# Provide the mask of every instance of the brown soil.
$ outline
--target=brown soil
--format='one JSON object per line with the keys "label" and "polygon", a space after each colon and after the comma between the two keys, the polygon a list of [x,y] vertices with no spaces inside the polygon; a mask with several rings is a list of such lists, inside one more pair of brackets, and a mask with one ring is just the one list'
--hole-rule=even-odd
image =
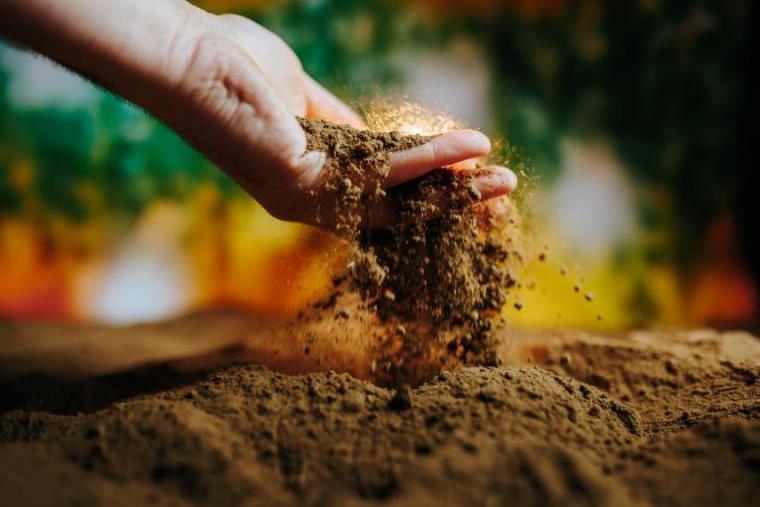
{"label": "brown soil", "polygon": [[[519,335],[502,359],[510,361],[532,357],[540,366],[478,367],[444,373],[415,389],[391,390],[333,372],[293,376],[274,373],[260,366],[240,365],[217,370],[203,380],[152,394],[127,398],[77,414],[54,401],[24,400],[0,419],[0,503],[18,505],[93,505],[105,503],[179,505],[440,505],[757,505],[760,500],[760,342],[750,335],[703,332],[684,333],[634,333],[616,338],[578,334]],[[72,399],[74,411],[88,408]],[[194,332],[204,325],[196,320]]]}
{"label": "brown soil", "polygon": [[[492,331],[499,323],[494,319],[506,301],[508,292],[517,282],[513,264],[521,258],[515,237],[518,231],[516,211],[505,197],[497,202],[479,203],[480,194],[471,181],[482,169],[463,171],[437,169],[413,181],[384,191],[383,182],[388,175],[390,153],[422,144],[430,138],[419,136],[403,136],[396,132],[370,132],[324,122],[301,119],[310,150],[325,151],[328,157],[321,191],[314,191],[318,220],[349,240],[350,252],[346,268],[335,275],[335,287],[331,295],[301,317],[313,320],[335,317],[350,320],[367,320],[366,313],[379,317],[374,333],[376,381],[391,385],[416,384],[456,365],[496,365],[497,361]],[[390,200],[396,219],[392,226],[384,230],[372,229],[369,210],[383,199]],[[359,294],[361,301],[344,297],[347,292]]]}
{"label": "brown soil", "polygon": [[[386,195],[382,187],[390,151],[424,141],[392,134],[373,134],[304,120],[311,148],[325,148],[332,159],[323,190],[333,193],[339,209],[317,211],[353,244],[346,272],[337,277],[333,293],[294,322],[265,321],[222,313],[115,331],[92,326],[87,334],[70,325],[2,323],[0,365],[27,376],[3,379],[0,424],[0,505],[431,505],[640,506],[760,505],[760,342],[750,335],[697,332],[634,333],[616,337],[563,333],[530,334],[509,329],[495,317],[514,281],[508,261],[519,254],[511,242],[515,216],[472,206],[476,196],[467,174],[438,171],[393,191],[401,222],[385,232],[363,230],[363,210]],[[164,364],[64,386],[35,387],[39,367],[62,372],[72,365],[94,372],[103,363],[128,370],[138,364],[121,356],[141,357],[168,336],[174,344],[157,354]],[[249,361],[201,375],[198,370],[231,358]],[[102,347],[102,334],[137,347]],[[453,197],[446,208],[435,204],[443,188]],[[211,344],[221,347],[210,356],[186,359],[190,352],[209,353]],[[87,351],[105,349],[109,353],[85,361]],[[81,335],[76,348],[64,350],[72,335]],[[36,337],[39,348],[25,348],[25,337]],[[175,352],[183,361],[164,363]],[[354,374],[321,371],[331,368]]]}
{"label": "brown soil", "polygon": [[311,190],[318,224],[352,240],[359,229],[367,208],[384,196],[383,183],[390,170],[389,161],[391,153],[423,144],[430,138],[422,136],[405,136],[395,132],[376,132],[355,129],[346,125],[337,125],[324,120],[297,119],[307,136],[307,150],[324,152],[327,156],[323,179],[319,190]]}

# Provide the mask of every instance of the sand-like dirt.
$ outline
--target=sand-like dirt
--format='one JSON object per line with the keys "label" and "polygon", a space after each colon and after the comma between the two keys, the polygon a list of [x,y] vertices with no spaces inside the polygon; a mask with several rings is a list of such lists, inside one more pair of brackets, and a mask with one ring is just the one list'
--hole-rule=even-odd
{"label": "sand-like dirt", "polygon": [[[4,380],[6,396],[0,421],[0,505],[494,505],[760,505],[760,340],[746,334],[707,331],[631,333],[613,337],[567,332],[530,334],[513,330],[510,345],[501,354],[512,367],[470,368],[445,373],[414,389],[388,390],[347,375],[332,372],[290,376],[249,364],[227,366],[207,374],[180,372],[168,365],[143,368],[93,380],[82,379],[63,388],[21,389],[18,380]],[[204,331],[202,318],[189,327],[195,337]],[[175,335],[183,327],[174,322],[166,327]],[[160,334],[161,326],[150,326],[151,332]]]}

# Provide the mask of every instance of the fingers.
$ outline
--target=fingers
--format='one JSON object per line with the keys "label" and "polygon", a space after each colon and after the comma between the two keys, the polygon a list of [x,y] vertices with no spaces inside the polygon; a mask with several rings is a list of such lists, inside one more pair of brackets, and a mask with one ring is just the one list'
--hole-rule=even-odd
{"label": "fingers", "polygon": [[[512,193],[517,186],[517,177],[510,169],[500,166],[492,166],[478,170],[477,175],[473,176],[472,184],[479,194],[478,201],[484,201]],[[397,221],[394,191],[391,189],[384,199],[375,204],[370,211],[367,218],[369,228],[387,228],[393,225]],[[431,200],[437,210],[425,219],[433,218],[443,212],[448,207],[451,197],[449,187],[441,187],[434,195]]]}
{"label": "fingers", "polygon": [[479,164],[480,158],[472,158],[470,159],[464,160],[448,166],[452,169],[461,170],[472,170],[477,168]]}
{"label": "fingers", "polygon": [[384,184],[386,188],[414,179],[432,170],[444,166],[448,166],[486,155],[490,152],[490,142],[484,134],[473,130],[458,130],[444,133],[424,144],[410,149],[392,153],[390,159],[390,173]]}
{"label": "fingers", "polygon": [[484,174],[476,176],[473,183],[480,193],[480,200],[482,201],[509,194],[513,192],[516,188],[518,183],[517,177],[510,169],[500,166],[490,166]]}
{"label": "fingers", "polygon": [[323,87],[307,74],[304,74],[304,90],[306,97],[306,116],[310,118],[327,120],[337,124],[347,124],[353,127],[361,129],[367,129],[366,125],[356,112]]}

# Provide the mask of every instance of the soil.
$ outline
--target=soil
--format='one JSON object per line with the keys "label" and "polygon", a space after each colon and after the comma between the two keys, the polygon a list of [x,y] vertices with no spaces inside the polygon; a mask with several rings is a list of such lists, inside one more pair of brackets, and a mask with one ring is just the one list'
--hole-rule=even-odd
{"label": "soil", "polygon": [[383,184],[390,170],[389,162],[391,153],[423,144],[430,137],[420,136],[406,136],[396,132],[376,132],[356,129],[346,125],[338,125],[322,120],[297,119],[306,134],[307,150],[325,152],[327,157],[322,180],[317,188],[310,191],[316,215],[316,222],[344,237],[353,240],[369,207],[386,195]]}
{"label": "soil", "polygon": [[[62,405],[60,390],[52,397],[20,400],[0,418],[0,498],[13,505],[95,505],[105,503],[176,505],[450,505],[757,505],[760,500],[760,341],[748,334],[701,332],[641,332],[611,337],[566,332],[511,336],[509,351],[502,350],[503,362],[534,364],[503,367],[471,367],[443,373],[415,388],[386,389],[338,372],[286,375],[248,364],[226,366],[198,380],[179,375],[179,386],[137,396],[128,382],[114,380],[110,385],[126,394],[91,408],[74,399]],[[164,385],[171,369],[152,369]],[[203,330],[203,321],[195,320],[194,333]]]}
{"label": "soil", "polygon": [[[352,246],[345,272],[336,276],[334,292],[290,323],[264,321],[233,314],[216,314],[110,332],[101,326],[83,334],[71,325],[4,323],[0,362],[26,377],[0,378],[4,394],[0,419],[0,505],[410,505],[643,506],[760,505],[760,341],[751,335],[711,332],[639,332],[613,337],[564,332],[531,334],[506,327],[496,316],[515,280],[510,264],[520,254],[513,244],[515,216],[472,204],[478,199],[468,174],[439,170],[393,191],[400,222],[384,232],[363,228],[366,207],[390,195],[382,188],[390,151],[424,142],[424,138],[361,132],[318,122],[302,122],[311,148],[327,149],[331,163],[322,191],[334,193],[337,210],[317,210]],[[113,352],[131,350],[119,346],[104,356],[81,360],[101,335],[155,347],[163,336],[174,342],[158,354],[163,360],[143,370]],[[128,371],[97,379],[81,378],[69,387],[39,381],[32,366],[64,371],[69,364],[97,370],[104,357]],[[209,344],[224,345],[207,359],[185,356],[182,368],[165,356],[178,351],[209,351]],[[80,346],[65,353],[66,333],[88,335]],[[45,331],[36,354],[21,339]],[[232,359],[244,361],[204,373],[200,370]],[[442,188],[449,194],[448,206],[438,206]],[[144,358],[141,344],[132,353]]]}
{"label": "soil", "polygon": [[[497,361],[492,331],[499,323],[496,318],[516,280],[515,263],[520,261],[516,211],[506,198],[479,204],[480,194],[472,182],[474,177],[488,169],[458,170],[438,168],[417,179],[386,190],[383,185],[389,173],[389,159],[392,152],[420,145],[430,139],[423,136],[407,136],[394,132],[370,132],[327,122],[299,119],[307,137],[308,149],[324,151],[328,156],[321,190],[312,191],[319,222],[327,225],[350,242],[350,252],[345,270],[336,274],[334,291],[301,318],[324,319],[324,312],[339,318],[367,320],[361,314],[371,313],[379,317],[375,332],[376,380],[389,385],[417,384],[455,365],[496,365]],[[372,228],[370,210],[383,200],[389,201],[395,217],[394,224],[384,230]],[[343,295],[352,291],[360,296],[360,305]],[[331,203],[327,210],[319,203]]]}

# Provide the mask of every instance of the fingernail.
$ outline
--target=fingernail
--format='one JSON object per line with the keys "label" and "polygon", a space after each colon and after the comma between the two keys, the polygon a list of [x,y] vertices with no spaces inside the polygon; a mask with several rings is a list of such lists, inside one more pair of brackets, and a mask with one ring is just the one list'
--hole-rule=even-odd
{"label": "fingernail", "polygon": [[476,130],[461,130],[457,131],[452,131],[448,134],[458,136],[461,142],[471,151],[478,154],[480,156],[488,154],[491,150],[491,143],[489,138],[481,132]]}
{"label": "fingernail", "polygon": [[505,186],[509,187],[511,193],[513,191],[518,187],[518,178],[514,172],[507,168],[499,168],[501,176],[504,180]]}
{"label": "fingernail", "polygon": [[491,152],[491,141],[486,135],[481,132],[477,131],[471,131],[478,134],[476,138],[479,144],[479,150],[486,154]]}
{"label": "fingernail", "polygon": [[316,183],[319,179],[326,160],[326,153],[319,151],[311,151],[304,154],[299,162],[299,168],[300,174],[298,179],[301,184],[308,187]]}
{"label": "fingernail", "polygon": [[496,166],[491,168],[490,173],[477,177],[474,182],[477,189],[481,192],[483,200],[511,193],[517,187],[517,176],[510,170],[503,167]]}

